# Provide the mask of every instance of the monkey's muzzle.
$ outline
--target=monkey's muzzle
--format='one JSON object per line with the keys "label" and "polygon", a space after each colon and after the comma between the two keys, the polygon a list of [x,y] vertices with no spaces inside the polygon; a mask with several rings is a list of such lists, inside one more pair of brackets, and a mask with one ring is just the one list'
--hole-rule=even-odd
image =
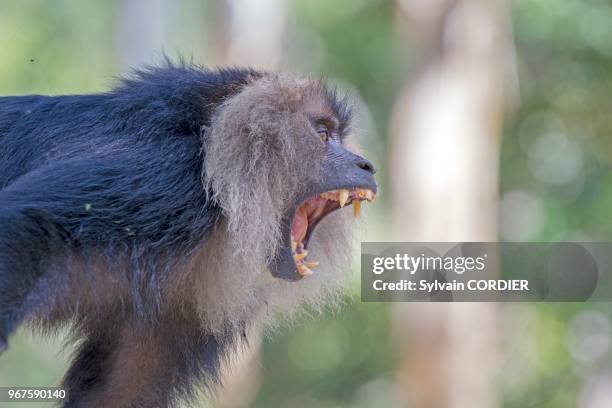
{"label": "monkey's muzzle", "polygon": [[285,218],[282,245],[278,255],[271,261],[270,270],[274,276],[282,279],[296,281],[313,274],[319,262],[308,258],[308,244],[317,225],[329,214],[351,204],[355,218],[360,215],[363,201],[373,202],[376,196],[377,186],[374,178],[375,170],[371,163],[364,158],[353,153],[344,148],[340,143],[328,144],[326,157],[321,166],[322,175],[316,185],[307,186],[303,195],[297,199]]}

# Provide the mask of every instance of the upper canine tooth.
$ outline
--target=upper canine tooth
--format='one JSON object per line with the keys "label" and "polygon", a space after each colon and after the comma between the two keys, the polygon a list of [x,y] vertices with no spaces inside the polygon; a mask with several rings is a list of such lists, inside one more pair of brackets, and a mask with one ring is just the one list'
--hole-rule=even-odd
{"label": "upper canine tooth", "polygon": [[361,210],[361,201],[357,200],[354,200],[352,203],[353,207],[354,217],[359,217]]}
{"label": "upper canine tooth", "polygon": [[297,247],[297,244],[295,240],[294,241],[292,237],[291,243],[291,247],[293,251],[295,251]]}
{"label": "upper canine tooth", "polygon": [[345,205],[348,199],[349,195],[349,191],[345,189],[341,189],[339,192],[339,202],[341,209]]}

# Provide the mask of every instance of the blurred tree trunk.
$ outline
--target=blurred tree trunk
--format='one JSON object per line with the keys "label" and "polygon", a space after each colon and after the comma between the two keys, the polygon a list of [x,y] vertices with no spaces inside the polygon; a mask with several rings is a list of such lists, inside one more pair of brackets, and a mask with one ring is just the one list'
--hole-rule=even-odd
{"label": "blurred tree trunk", "polygon": [[[391,149],[394,223],[396,238],[406,242],[497,241],[498,163],[508,67],[513,61],[506,2],[502,0],[440,0],[422,1],[398,0],[398,28],[421,52],[425,63],[408,83],[397,102],[393,117]],[[402,355],[399,378],[404,406],[423,408],[489,408],[501,405],[497,391],[498,347],[497,305],[480,303],[445,304],[410,303],[395,305],[395,341]]]}
{"label": "blurred tree trunk", "polygon": [[213,12],[216,18],[211,22],[211,37],[216,44],[212,45],[215,63],[219,65],[251,66],[258,69],[274,70],[279,68],[282,56],[283,34],[286,22],[286,3],[281,0],[227,0],[214,3]]}
{"label": "blurred tree trunk", "polygon": [[119,0],[116,16],[116,30],[117,35],[115,39],[116,48],[119,54],[120,62],[123,68],[135,68],[158,62],[164,50],[164,46],[167,36],[167,17],[170,7],[174,6],[171,0]]}

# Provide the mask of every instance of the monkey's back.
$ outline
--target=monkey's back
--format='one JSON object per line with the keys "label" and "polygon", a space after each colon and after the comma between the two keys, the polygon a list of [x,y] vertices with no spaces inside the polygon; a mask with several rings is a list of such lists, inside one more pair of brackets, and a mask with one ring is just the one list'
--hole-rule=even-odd
{"label": "monkey's back", "polygon": [[183,66],[170,66],[139,71],[130,77],[123,79],[119,86],[107,93],[83,95],[44,96],[36,95],[0,97],[0,190],[24,174],[58,160],[82,157],[99,152],[112,154],[113,150],[145,148],[151,149],[157,147],[166,153],[181,144],[190,144],[190,153],[195,160],[200,154],[200,141],[202,126],[208,124],[215,108],[228,97],[237,92],[253,77],[263,75],[248,69],[201,70]]}
{"label": "monkey's back", "polygon": [[195,246],[218,217],[218,208],[207,200],[202,183],[202,133],[216,106],[231,94],[239,91],[251,71],[232,70],[215,72],[173,66],[140,72],[110,92],[90,95],[0,97],[0,199],[3,203],[18,202],[22,208],[34,208],[78,245],[100,245],[112,240],[155,249],[167,249],[178,242],[185,247]]}

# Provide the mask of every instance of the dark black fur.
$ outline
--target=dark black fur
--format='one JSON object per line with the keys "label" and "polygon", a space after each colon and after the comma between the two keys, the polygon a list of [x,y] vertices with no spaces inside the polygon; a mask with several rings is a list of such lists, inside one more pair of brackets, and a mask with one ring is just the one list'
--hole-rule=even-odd
{"label": "dark black fur", "polygon": [[[0,97],[0,348],[20,322],[46,313],[46,305],[66,281],[48,282],[43,272],[50,268],[62,269],[53,263],[61,254],[78,253],[84,271],[95,257],[102,257],[110,268],[116,265],[129,270],[128,287],[130,301],[108,310],[98,310],[94,316],[75,322],[78,332],[86,335],[64,380],[70,395],[69,407],[109,403],[108,396],[97,396],[96,391],[109,377],[111,357],[123,358],[126,381],[142,375],[138,397],[122,395],[119,387],[112,406],[122,406],[129,401],[132,406],[168,406],[178,393],[189,392],[188,383],[196,377],[214,379],[221,349],[234,339],[234,333],[216,337],[202,335],[195,311],[186,306],[177,311],[165,311],[160,306],[161,290],[175,266],[203,242],[220,215],[220,210],[207,200],[202,181],[202,132],[209,124],[215,108],[224,100],[237,92],[253,77],[263,75],[250,70],[233,69],[213,71],[181,66],[171,66],[139,72],[111,92],[97,95]],[[128,348],[145,357],[150,350],[161,365],[141,367],[145,362],[122,357]],[[147,369],[156,375],[147,378]]]}

